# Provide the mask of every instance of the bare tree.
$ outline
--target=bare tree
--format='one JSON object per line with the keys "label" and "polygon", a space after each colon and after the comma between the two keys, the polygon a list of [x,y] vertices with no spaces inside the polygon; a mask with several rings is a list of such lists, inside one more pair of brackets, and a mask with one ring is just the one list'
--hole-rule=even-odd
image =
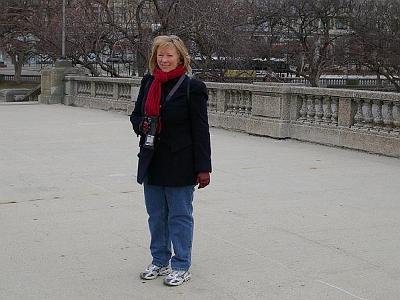
{"label": "bare tree", "polygon": [[170,23],[169,33],[173,33],[178,35],[185,39],[190,49],[193,59],[194,67],[201,69],[216,79],[224,80],[225,69],[243,68],[254,49],[251,37],[251,32],[252,28],[248,27],[247,18],[248,15],[243,8],[244,3],[236,3],[236,1],[222,0],[189,0],[187,1],[181,1],[176,8],[174,22]]}
{"label": "bare tree", "polygon": [[[101,75],[96,66],[114,76],[119,76],[112,63],[107,63],[106,58],[113,54],[114,47],[125,46],[130,44],[126,37],[132,37],[127,30],[131,24],[125,20],[127,16],[125,13],[120,13],[111,5],[113,1],[103,0],[68,0],[66,10],[66,56],[76,65],[80,65],[88,69],[95,76]],[[40,42],[37,46],[37,52],[43,54],[55,60],[61,56],[61,35],[62,17],[60,14],[60,8],[62,4],[62,0],[51,1],[39,0],[40,6],[35,12],[35,18],[31,19],[30,26],[33,30],[35,36]]]}
{"label": "bare tree", "polygon": [[22,67],[30,57],[34,51],[37,40],[27,25],[34,14],[34,8],[30,5],[29,1],[6,1],[2,5],[3,10],[0,16],[0,48],[10,56],[13,64],[14,65],[15,77],[16,82],[20,82],[21,78]]}
{"label": "bare tree", "polygon": [[348,40],[347,48],[349,61],[353,64],[360,64],[376,74],[386,77],[400,93],[400,2],[397,0],[360,0],[355,2],[354,7],[354,12],[351,21],[351,26],[353,30],[353,34]]}
{"label": "bare tree", "polygon": [[113,44],[123,42],[130,50],[136,54],[136,66],[139,75],[143,75],[147,68],[147,62],[152,39],[157,35],[169,32],[170,24],[173,18],[176,6],[179,1],[173,0],[136,0],[126,1],[123,7],[112,5],[113,1],[105,0],[90,0],[97,5],[101,11],[102,16],[101,21],[111,30],[107,36],[115,40]]}
{"label": "bare tree", "polygon": [[319,86],[319,79],[322,73],[334,65],[335,47],[338,40],[349,34],[347,30],[343,30],[333,31],[334,22],[339,22],[346,23],[350,12],[350,1],[344,0],[283,0],[281,4],[283,32],[280,34],[286,39],[286,46],[285,53],[289,64],[295,66],[293,72],[308,79],[312,86]]}
{"label": "bare tree", "polygon": [[[146,71],[152,38],[160,34],[175,34],[181,36],[189,47],[196,67],[207,71],[218,80],[224,80],[228,69],[253,69],[252,60],[278,58],[291,66],[290,71],[309,80],[313,86],[318,86],[321,74],[340,64],[360,64],[389,79],[400,90],[398,82],[400,70],[400,20],[400,2],[396,0],[251,0],[244,1],[232,0],[126,0],[117,5],[111,0],[69,0],[67,7],[67,57],[76,64],[86,67],[94,75],[98,75],[97,66],[116,77],[119,73],[104,58],[120,53],[130,53],[140,76]],[[21,73],[21,67],[31,53],[42,54],[55,60],[61,56],[61,21],[60,8],[63,0],[5,0],[3,12],[0,16],[0,45],[13,59],[17,74]]]}

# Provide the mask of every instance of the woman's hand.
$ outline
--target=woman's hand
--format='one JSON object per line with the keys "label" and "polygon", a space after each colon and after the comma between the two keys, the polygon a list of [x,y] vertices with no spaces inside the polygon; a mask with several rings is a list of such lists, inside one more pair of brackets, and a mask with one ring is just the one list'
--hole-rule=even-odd
{"label": "woman's hand", "polygon": [[146,135],[149,131],[150,129],[150,125],[147,119],[148,118],[144,118],[140,126],[140,128],[142,132],[142,133]]}
{"label": "woman's hand", "polygon": [[208,172],[200,172],[199,174],[198,172],[197,179],[198,187],[199,189],[202,188],[206,187],[210,182],[210,173]]}

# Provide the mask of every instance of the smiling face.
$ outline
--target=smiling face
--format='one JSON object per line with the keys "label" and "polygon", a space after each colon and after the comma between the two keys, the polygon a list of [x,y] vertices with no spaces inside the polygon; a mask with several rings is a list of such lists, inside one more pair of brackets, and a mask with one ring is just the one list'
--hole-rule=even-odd
{"label": "smiling face", "polygon": [[173,70],[177,67],[180,62],[180,58],[177,50],[176,47],[172,46],[167,46],[163,47],[159,47],[157,50],[157,64],[160,69],[164,72],[168,72]]}

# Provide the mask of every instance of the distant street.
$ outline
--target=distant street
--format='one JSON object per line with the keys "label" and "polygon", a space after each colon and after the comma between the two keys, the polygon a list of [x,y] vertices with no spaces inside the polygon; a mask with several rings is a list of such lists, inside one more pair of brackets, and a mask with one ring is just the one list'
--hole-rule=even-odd
{"label": "distant street", "polygon": [[[48,65],[33,64],[27,65],[29,64],[23,66],[22,75],[40,75],[41,67],[44,68]],[[5,62],[7,66],[5,67],[0,67],[0,74],[11,75],[15,74],[14,73],[14,67],[12,63],[10,62]]]}

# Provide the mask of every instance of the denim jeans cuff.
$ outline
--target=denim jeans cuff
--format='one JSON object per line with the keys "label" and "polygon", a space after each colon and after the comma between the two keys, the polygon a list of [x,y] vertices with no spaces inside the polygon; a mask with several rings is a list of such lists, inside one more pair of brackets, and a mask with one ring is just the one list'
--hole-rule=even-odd
{"label": "denim jeans cuff", "polygon": [[162,267],[161,268],[169,266],[168,262],[167,264],[158,263],[160,262],[157,261],[153,261],[152,264],[158,267]]}
{"label": "denim jeans cuff", "polygon": [[189,271],[189,269],[183,268],[172,268],[173,271],[185,271],[185,272]]}

